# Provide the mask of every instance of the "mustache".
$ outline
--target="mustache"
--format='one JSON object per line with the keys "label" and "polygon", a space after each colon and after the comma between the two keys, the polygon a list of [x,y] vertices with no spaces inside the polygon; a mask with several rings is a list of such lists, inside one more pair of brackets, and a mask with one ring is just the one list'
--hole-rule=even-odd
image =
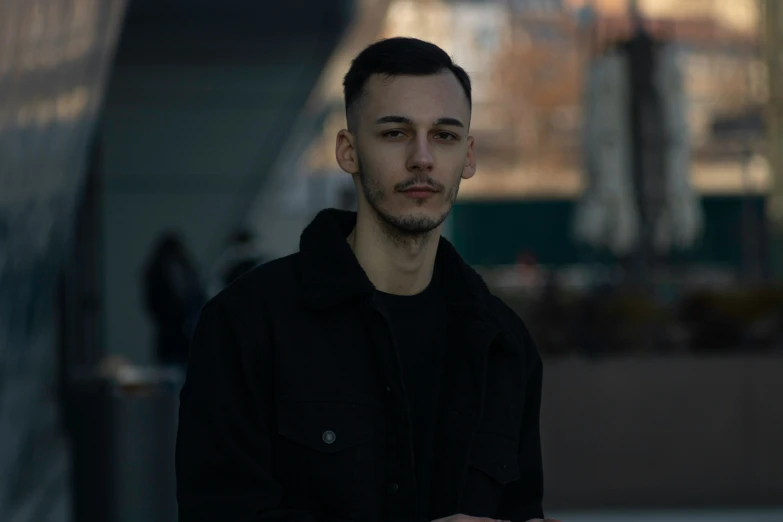
{"label": "mustache", "polygon": [[440,191],[444,190],[444,186],[440,183],[428,176],[419,176],[397,184],[394,187],[396,191],[402,191],[406,190],[415,185],[421,185],[425,184],[435,190]]}

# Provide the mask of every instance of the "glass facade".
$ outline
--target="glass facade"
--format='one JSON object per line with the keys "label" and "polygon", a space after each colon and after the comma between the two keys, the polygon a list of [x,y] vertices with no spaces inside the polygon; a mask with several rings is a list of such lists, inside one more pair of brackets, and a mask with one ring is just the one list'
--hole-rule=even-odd
{"label": "glass facade", "polygon": [[54,300],[57,278],[85,168],[86,154],[125,7],[125,0],[10,0],[0,3],[0,470],[0,520],[30,521],[71,519],[68,452],[62,435],[56,386],[57,382],[56,326]]}

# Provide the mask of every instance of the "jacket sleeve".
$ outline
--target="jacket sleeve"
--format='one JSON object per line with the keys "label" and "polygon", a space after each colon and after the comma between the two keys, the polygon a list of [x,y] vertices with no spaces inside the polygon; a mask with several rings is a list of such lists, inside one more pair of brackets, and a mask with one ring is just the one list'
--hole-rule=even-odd
{"label": "jacket sleeve", "polygon": [[525,383],[525,401],[518,450],[520,473],[520,479],[509,484],[506,488],[496,518],[513,522],[525,522],[531,519],[544,518],[543,507],[543,470],[539,423],[542,388],[543,367],[541,358],[534,342],[527,329],[515,315],[516,322],[522,327],[522,335],[529,363]]}
{"label": "jacket sleeve", "polygon": [[241,522],[264,521],[287,522],[324,522],[321,517],[283,504],[284,490],[272,474],[273,381],[271,352],[266,328],[254,322],[252,330],[224,305],[213,299],[202,311],[193,339],[186,380],[180,395],[179,424],[176,448],[176,466],[177,494],[180,522]]}

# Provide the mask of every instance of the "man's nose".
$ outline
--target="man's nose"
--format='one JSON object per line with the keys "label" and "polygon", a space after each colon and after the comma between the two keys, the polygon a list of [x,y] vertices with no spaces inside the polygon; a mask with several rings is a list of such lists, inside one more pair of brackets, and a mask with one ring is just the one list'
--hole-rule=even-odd
{"label": "man's nose", "polygon": [[434,160],[430,148],[430,144],[426,137],[422,137],[412,142],[411,148],[408,159],[408,171],[418,170],[431,171],[434,165]]}

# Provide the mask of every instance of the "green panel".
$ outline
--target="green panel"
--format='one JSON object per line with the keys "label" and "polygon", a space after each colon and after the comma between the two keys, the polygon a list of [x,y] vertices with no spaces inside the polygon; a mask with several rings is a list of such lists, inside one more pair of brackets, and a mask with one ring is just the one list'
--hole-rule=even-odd
{"label": "green panel", "polygon": [[548,264],[568,264],[578,257],[577,248],[570,239],[570,221],[573,204],[569,201],[556,200],[540,201],[476,201],[458,202],[452,212],[452,239],[462,254],[471,264],[488,265],[513,263],[522,251],[533,252],[540,262]]}
{"label": "green panel", "polygon": [[[575,202],[568,200],[526,200],[522,201],[459,201],[452,212],[452,240],[468,262],[475,265],[513,264],[521,252],[532,253],[540,263],[557,266],[599,260],[611,261],[612,257],[580,245],[573,240],[571,230]],[[757,219],[765,213],[765,200],[761,195],[747,198],[729,196],[716,196],[702,198],[706,225],[701,241],[694,249],[686,252],[677,252],[671,256],[674,262],[711,264],[740,268],[742,260],[741,225],[744,208]]]}

